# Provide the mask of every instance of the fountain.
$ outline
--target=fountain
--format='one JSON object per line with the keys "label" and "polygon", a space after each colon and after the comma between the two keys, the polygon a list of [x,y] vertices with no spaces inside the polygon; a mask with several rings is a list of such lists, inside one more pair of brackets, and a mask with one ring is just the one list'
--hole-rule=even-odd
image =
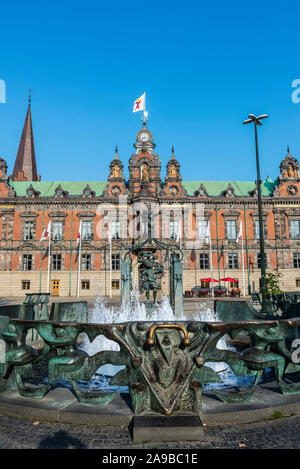
{"label": "fountain", "polygon": [[[13,318],[8,315],[0,316],[0,342],[5,348],[5,360],[0,361],[0,392],[16,391],[23,397],[31,399],[42,399],[56,386],[68,386],[81,404],[104,409],[116,400],[120,392],[129,391],[133,414],[132,424],[134,441],[203,440],[202,409],[203,390],[208,391],[225,403],[238,403],[250,400],[264,373],[271,369],[275,372],[276,385],[283,394],[300,393],[300,383],[287,381],[285,375],[297,377],[300,367],[298,357],[287,348],[287,339],[300,324],[300,318],[277,319],[258,318],[254,320],[220,321],[215,311],[207,311],[190,320],[184,318],[182,287],[182,252],[177,245],[163,243],[151,236],[151,217],[149,218],[150,237],[140,243],[125,247],[121,254],[122,303],[119,309],[105,306],[101,295],[97,299],[93,313],[87,323],[81,307],[78,316],[83,322],[76,321],[76,309],[72,309],[73,319],[66,321],[66,307],[53,309],[57,314],[54,320],[45,320],[45,305],[48,300],[37,296],[33,301],[29,298],[27,302],[31,309],[26,317]],[[165,297],[157,304],[158,278],[164,271],[155,254],[158,248],[167,250],[170,261],[170,300]],[[132,281],[131,266],[134,255],[140,266],[140,292],[145,294],[146,300],[142,301],[139,293]],[[227,343],[236,339],[241,333],[247,336],[249,348],[239,351]],[[46,359],[48,374],[47,380],[38,381],[34,371]],[[37,349],[27,340],[28,334],[33,328],[43,344]],[[38,316],[39,304],[43,301],[43,317]]]}

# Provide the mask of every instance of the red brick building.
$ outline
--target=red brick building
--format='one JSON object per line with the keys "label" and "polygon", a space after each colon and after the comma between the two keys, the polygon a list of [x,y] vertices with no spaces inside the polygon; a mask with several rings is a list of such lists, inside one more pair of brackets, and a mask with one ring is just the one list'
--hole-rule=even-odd
{"label": "red brick building", "polygon": [[[201,279],[212,276],[216,279],[231,277],[238,280],[240,289],[258,289],[260,272],[258,215],[256,186],[254,181],[182,181],[180,166],[173,149],[163,177],[159,156],[154,152],[155,146],[152,134],[145,124],[136,136],[135,149],[129,161],[129,181],[125,180],[117,148],[109,168],[107,181],[45,181],[38,175],[29,101],[28,109],[14,168],[10,177],[5,160],[0,159],[0,289],[2,296],[23,296],[25,292],[51,291],[61,296],[96,295],[100,287],[103,295],[120,295],[120,252],[122,247],[145,237],[143,207],[156,211],[155,236],[180,244],[184,252],[183,284],[186,291],[201,285]],[[267,270],[279,269],[283,274],[281,285],[284,290],[295,290],[300,284],[300,183],[299,163],[288,151],[280,164],[278,176],[274,181],[268,178],[262,185],[265,244]],[[168,293],[168,257],[163,250],[157,253],[166,270],[162,281],[162,291]],[[50,257],[48,240],[41,241],[42,234],[51,220]],[[210,220],[212,256],[208,245],[204,241],[208,220]],[[243,229],[243,242],[237,240],[241,220]],[[133,270],[135,279],[138,284],[138,270],[134,261]],[[81,221],[81,243],[76,242]],[[112,243],[106,238],[109,228],[112,236]],[[81,247],[80,256],[78,250],[79,243]]]}

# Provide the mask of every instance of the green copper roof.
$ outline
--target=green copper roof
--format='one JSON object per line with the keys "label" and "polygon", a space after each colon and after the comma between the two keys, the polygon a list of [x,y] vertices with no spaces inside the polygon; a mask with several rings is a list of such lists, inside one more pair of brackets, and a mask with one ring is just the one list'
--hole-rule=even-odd
{"label": "green copper roof", "polygon": [[[208,196],[219,196],[222,192],[226,190],[230,184],[234,190],[234,194],[237,196],[249,196],[249,192],[255,188],[255,181],[183,181],[182,184],[186,191],[188,195],[194,195],[195,191],[199,189],[200,185],[203,185],[207,192]],[[262,181],[262,196],[270,196],[272,193],[276,184],[272,180],[268,179],[267,181]]]}
{"label": "green copper roof", "polygon": [[[85,187],[88,185],[93,192],[94,190],[96,197],[101,196],[108,182],[100,181],[93,182],[85,181],[40,181],[36,182],[26,181],[10,181],[9,184],[14,188],[17,196],[22,197],[26,196],[26,191],[31,184],[35,190],[40,192],[40,197],[53,197],[56,189],[59,185],[64,190],[68,192],[70,196],[81,196]],[[235,196],[249,196],[249,192],[255,188],[255,181],[183,181],[182,183],[188,195],[193,196],[200,186],[202,184],[206,189],[208,196],[220,196],[230,184],[234,190]],[[267,197],[271,195],[277,183],[268,178],[267,180],[262,183],[262,195]]]}
{"label": "green copper roof", "polygon": [[98,182],[80,181],[43,181],[33,182],[27,181],[23,182],[19,181],[10,181],[11,186],[13,187],[16,192],[16,196],[26,196],[26,191],[31,183],[35,190],[40,192],[40,197],[51,197],[55,194],[55,190],[59,185],[64,190],[68,192],[70,196],[79,196],[83,194],[84,188],[88,185],[92,191],[94,191],[96,196],[101,196],[108,182],[96,181]]}

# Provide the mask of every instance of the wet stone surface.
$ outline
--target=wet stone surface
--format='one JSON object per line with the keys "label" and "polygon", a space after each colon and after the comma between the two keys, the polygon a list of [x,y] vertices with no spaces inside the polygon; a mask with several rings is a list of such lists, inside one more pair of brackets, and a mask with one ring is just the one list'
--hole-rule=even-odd
{"label": "wet stone surface", "polygon": [[227,449],[269,449],[284,448],[293,449],[300,448],[300,415],[293,416],[248,424],[235,425],[205,426],[205,442],[176,442],[133,444],[127,426],[74,425],[43,421],[38,421],[6,414],[1,411],[0,416],[0,449],[7,449],[76,449],[119,449],[136,448],[179,449],[183,448],[200,449],[212,449],[216,448]]}

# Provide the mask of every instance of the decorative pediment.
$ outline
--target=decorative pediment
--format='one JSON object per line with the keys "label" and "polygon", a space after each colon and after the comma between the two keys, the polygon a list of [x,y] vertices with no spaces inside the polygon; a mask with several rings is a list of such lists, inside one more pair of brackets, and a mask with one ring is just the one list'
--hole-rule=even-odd
{"label": "decorative pediment", "polygon": [[69,193],[63,189],[61,185],[60,185],[58,186],[57,186],[55,190],[54,197],[59,198],[67,198]]}
{"label": "decorative pediment", "polygon": [[31,198],[37,198],[40,194],[40,192],[34,189],[34,188],[31,183],[30,185],[26,190],[26,197]]}
{"label": "decorative pediment", "polygon": [[[250,212],[250,214],[254,219],[258,219],[259,217],[259,212],[257,211],[254,211]],[[267,211],[263,211],[262,214],[265,219],[268,215],[268,212]]]}
{"label": "decorative pediment", "polygon": [[32,219],[36,219],[38,217],[38,213],[30,211],[26,211],[22,212],[18,213],[18,214],[21,218]]}
{"label": "decorative pediment", "polygon": [[125,183],[121,181],[117,180],[118,181],[110,181],[109,183],[104,190],[102,194],[103,197],[117,197],[125,195],[127,191],[125,187]]}
{"label": "decorative pediment", "polygon": [[94,198],[95,196],[95,192],[91,190],[90,186],[88,185],[87,184],[83,190],[82,197],[89,198]]}
{"label": "decorative pediment", "polygon": [[60,211],[56,211],[54,212],[49,212],[48,215],[51,219],[65,219],[63,218],[67,217],[67,213]]}
{"label": "decorative pediment", "polygon": [[296,217],[294,218],[299,218],[300,216],[300,209],[295,207],[296,208],[289,208],[288,210],[284,211],[284,214],[288,216],[290,219]]}
{"label": "decorative pediment", "polygon": [[235,197],[234,189],[230,183],[225,190],[225,191],[222,192],[222,195],[228,198],[232,198]]}
{"label": "decorative pediment", "polygon": [[78,218],[82,219],[93,218],[97,215],[96,214],[95,212],[88,211],[85,211],[77,213]]}
{"label": "decorative pediment", "polygon": [[21,243],[17,249],[21,251],[27,251],[31,253],[32,252],[36,250],[36,246],[35,246],[34,242],[28,241],[24,241],[26,242]]}
{"label": "decorative pediment", "polygon": [[201,198],[202,197],[208,197],[208,194],[206,189],[204,185],[202,184],[201,184],[198,189],[194,192],[194,195]]}
{"label": "decorative pediment", "polygon": [[51,251],[63,251],[65,250],[64,241],[60,240],[52,240]]}
{"label": "decorative pediment", "polygon": [[248,192],[249,196],[255,198],[259,197],[258,196],[258,188],[257,183],[254,188]]}
{"label": "decorative pediment", "polygon": [[224,212],[223,211],[222,216],[225,218],[239,218],[240,216],[240,212],[239,212],[235,210],[229,210]]}

